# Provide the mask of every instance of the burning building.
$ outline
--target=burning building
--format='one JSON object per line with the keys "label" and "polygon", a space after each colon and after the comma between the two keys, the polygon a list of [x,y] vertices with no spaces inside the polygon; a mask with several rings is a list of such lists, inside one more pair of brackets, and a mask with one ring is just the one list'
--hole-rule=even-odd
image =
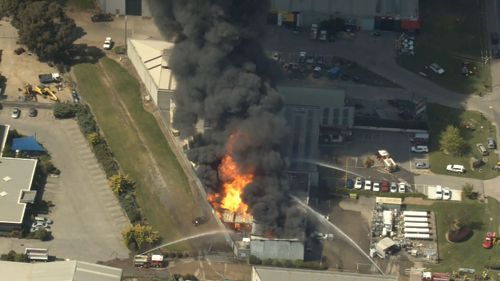
{"label": "burning building", "polygon": [[[266,57],[258,42],[263,31],[270,1],[237,0],[227,1],[204,0],[194,1],[173,0],[167,1],[150,1],[155,20],[159,28],[168,39],[176,42],[170,54],[169,66],[176,78],[176,88],[174,97],[175,107],[172,124],[178,131],[181,138],[194,138],[187,155],[196,166],[199,177],[208,190],[214,207],[221,213],[228,210],[239,215],[251,215],[258,223],[278,237],[296,237],[303,231],[303,222],[289,196],[289,187],[286,170],[288,165],[281,153],[282,143],[286,140],[288,133],[286,122],[280,114],[283,104],[282,98],[275,89],[273,83],[277,66]],[[196,126],[201,119],[210,125],[210,130],[200,134]],[[224,172],[231,166],[229,175]]]}

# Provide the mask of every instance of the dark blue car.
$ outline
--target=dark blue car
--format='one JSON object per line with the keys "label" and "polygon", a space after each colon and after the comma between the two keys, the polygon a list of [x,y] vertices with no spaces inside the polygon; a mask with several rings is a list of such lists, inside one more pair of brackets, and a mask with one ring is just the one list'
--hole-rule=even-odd
{"label": "dark blue car", "polygon": [[347,179],[346,184],[346,188],[351,189],[355,188],[354,187],[354,181],[351,179]]}

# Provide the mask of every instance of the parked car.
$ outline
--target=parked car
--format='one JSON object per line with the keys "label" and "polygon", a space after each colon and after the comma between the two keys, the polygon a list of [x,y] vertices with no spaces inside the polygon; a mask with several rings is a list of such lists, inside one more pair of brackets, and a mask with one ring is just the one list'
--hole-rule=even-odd
{"label": "parked car", "polygon": [[449,164],[448,166],[447,164],[446,170],[452,172],[461,173],[465,173],[466,171],[464,166],[463,165],[453,164]]}
{"label": "parked car", "polygon": [[358,190],[362,189],[363,187],[363,183],[362,179],[358,177],[358,178],[355,179],[355,181],[354,188]]}
{"label": "parked car", "polygon": [[198,226],[208,221],[207,217],[203,216],[199,216],[201,217],[196,217],[192,222],[194,226]]}
{"label": "parked car", "polygon": [[80,102],[80,98],[78,94],[75,89],[72,89],[71,93],[73,100],[74,103],[78,103]]}
{"label": "parked car", "polygon": [[481,154],[483,156],[487,156],[489,155],[489,151],[487,150],[483,144],[479,143],[477,143],[476,146],[478,150]]}
{"label": "parked car", "polygon": [[12,118],[17,119],[21,116],[20,115],[21,112],[19,108],[13,108],[11,115]]}
{"label": "parked car", "polygon": [[91,16],[91,21],[94,22],[104,22],[113,21],[113,17],[112,14],[108,13],[98,13]]}
{"label": "parked car", "polygon": [[298,63],[305,63],[307,54],[305,51],[301,51],[300,53],[299,51],[299,59]]}
{"label": "parked car", "polygon": [[496,143],[494,139],[490,137],[488,138],[487,139],[487,147],[490,149],[496,149]]}
{"label": "parked car", "polygon": [[440,200],[443,199],[443,190],[442,186],[438,185],[437,184],[435,191],[435,198],[436,200]]}
{"label": "parked car", "polygon": [[427,169],[431,166],[426,162],[415,162],[415,168],[418,169]]}
{"label": "parked car", "polygon": [[36,108],[33,107],[29,109],[29,117],[35,117],[37,116],[37,112],[38,113]]}
{"label": "parked car", "polygon": [[113,46],[113,41],[111,37],[106,37],[103,45],[103,49],[107,50],[111,50]]}
{"label": "parked car", "polygon": [[279,62],[280,60],[280,53],[278,52],[273,52],[271,58],[276,61]]}
{"label": "parked car", "polygon": [[411,151],[417,153],[428,153],[429,151],[427,146],[425,145],[416,145],[411,147]]}
{"label": "parked car", "polygon": [[390,184],[387,180],[383,180],[381,184],[381,191],[384,192],[389,192],[390,190]]}
{"label": "parked car", "polygon": [[371,190],[372,186],[372,182],[369,180],[365,180],[364,185],[364,190]]}
{"label": "parked car", "polygon": [[350,189],[354,188],[354,181],[351,179],[347,179],[346,182],[346,188]]}
{"label": "parked car", "polygon": [[443,189],[443,200],[450,200],[451,198],[451,190],[448,189],[448,188],[444,188],[446,189]]}
{"label": "parked car", "polygon": [[391,193],[395,193],[399,190],[397,188],[397,184],[395,182],[391,182],[390,187],[390,191]]}
{"label": "parked car", "polygon": [[314,57],[315,56],[309,55],[307,56],[306,57],[305,62],[308,64],[314,64],[314,60],[315,61]]}
{"label": "parked car", "polygon": [[405,193],[406,191],[406,184],[402,182],[401,181],[398,185],[398,192],[401,193]]}
{"label": "parked car", "polygon": [[379,192],[380,190],[380,183],[378,182],[374,182],[373,185],[372,190],[376,192]]}
{"label": "parked car", "polygon": [[439,75],[441,75],[445,73],[445,70],[440,66],[436,63],[433,63],[429,65],[429,68],[435,73]]}

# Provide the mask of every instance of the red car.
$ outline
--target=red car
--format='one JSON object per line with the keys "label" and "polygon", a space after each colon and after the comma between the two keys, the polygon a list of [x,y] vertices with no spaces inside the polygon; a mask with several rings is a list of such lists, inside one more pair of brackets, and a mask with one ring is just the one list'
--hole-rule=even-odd
{"label": "red car", "polygon": [[384,192],[389,192],[390,188],[390,185],[388,181],[387,180],[383,180],[381,183],[381,191]]}
{"label": "red car", "polygon": [[494,242],[496,238],[496,233],[494,232],[487,232],[483,242],[482,244],[483,248],[488,249],[492,248]]}

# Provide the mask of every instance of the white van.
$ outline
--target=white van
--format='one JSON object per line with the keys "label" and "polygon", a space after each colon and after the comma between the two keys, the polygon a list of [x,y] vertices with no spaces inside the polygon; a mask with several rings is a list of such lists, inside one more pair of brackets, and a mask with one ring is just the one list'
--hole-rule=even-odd
{"label": "white van", "polygon": [[443,190],[442,186],[438,185],[436,187],[435,197],[437,197],[434,199],[439,200],[443,199]]}

